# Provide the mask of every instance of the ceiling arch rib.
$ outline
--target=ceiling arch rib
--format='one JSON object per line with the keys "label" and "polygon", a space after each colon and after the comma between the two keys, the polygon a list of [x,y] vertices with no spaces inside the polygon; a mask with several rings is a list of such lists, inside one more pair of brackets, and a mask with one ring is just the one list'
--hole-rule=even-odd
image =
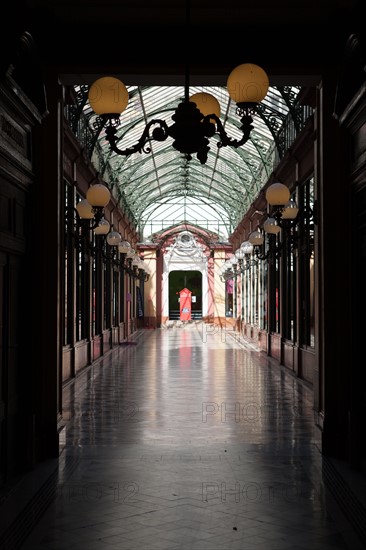
{"label": "ceiling arch rib", "polygon": [[[111,185],[116,197],[144,230],[143,239],[148,238],[146,231],[153,212],[155,225],[158,211],[160,216],[160,230],[170,223],[171,210],[166,200],[176,201],[174,219],[187,217],[187,206],[190,200],[191,211],[196,214],[197,205],[201,205],[201,215],[205,228],[219,226],[226,231],[233,230],[244,214],[273,170],[275,143],[276,135],[287,116],[296,116],[296,99],[300,88],[288,86],[282,90],[271,86],[261,105],[261,114],[254,117],[254,126],[249,139],[241,148],[217,147],[219,136],[215,135],[211,140],[207,162],[203,166],[195,157],[187,163],[183,155],[174,149],[170,137],[162,142],[151,140],[147,145],[149,152],[136,153],[126,156],[112,152],[106,139],[104,128],[100,129],[87,101],[85,101],[86,87],[80,86],[76,88],[78,102],[74,115],[73,128],[82,127],[74,122],[83,112],[89,123],[89,143],[95,143],[92,160],[96,168]],[[127,86],[130,99],[125,112],[121,114],[118,130],[121,148],[129,148],[137,143],[147,123],[153,119],[163,119],[170,126],[175,108],[184,98],[184,86]],[[230,100],[225,87],[190,87],[190,95],[200,92],[206,92],[215,96],[220,104],[223,124],[229,136],[237,140],[241,138],[240,121],[236,113],[236,105]],[[271,126],[266,117],[276,118],[276,124]]]}

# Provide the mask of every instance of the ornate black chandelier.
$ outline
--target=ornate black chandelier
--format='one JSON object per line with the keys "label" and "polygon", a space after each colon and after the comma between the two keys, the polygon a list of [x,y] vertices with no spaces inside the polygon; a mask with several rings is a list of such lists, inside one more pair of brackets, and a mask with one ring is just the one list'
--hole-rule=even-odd
{"label": "ornate black chandelier", "polygon": [[164,120],[154,119],[148,122],[141,136],[134,146],[123,149],[118,144],[119,139],[117,134],[120,115],[127,107],[129,96],[127,89],[120,80],[112,76],[103,77],[98,79],[90,86],[88,96],[90,106],[101,119],[101,127],[105,126],[106,138],[111,148],[116,154],[127,156],[137,152],[149,153],[151,149],[149,145],[151,139],[160,142],[164,141],[169,137],[173,139],[173,148],[185,155],[186,160],[191,160],[194,153],[202,165],[206,163],[210,146],[209,139],[218,134],[217,147],[231,146],[237,148],[246,143],[253,128],[253,116],[257,106],[267,94],[269,85],[268,76],[262,68],[255,64],[247,63],[234,67],[227,80],[227,88],[229,96],[237,105],[236,111],[240,119],[240,129],[243,135],[239,140],[228,136],[220,119],[220,105],[215,97],[204,92],[189,97],[189,76],[187,67],[185,78],[185,100],[179,104],[172,116],[173,124],[169,126]]}

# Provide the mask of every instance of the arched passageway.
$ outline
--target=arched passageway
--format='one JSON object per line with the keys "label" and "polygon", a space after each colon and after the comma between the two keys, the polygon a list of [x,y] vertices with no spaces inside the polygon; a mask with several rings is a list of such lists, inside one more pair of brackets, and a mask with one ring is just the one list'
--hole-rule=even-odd
{"label": "arched passageway", "polygon": [[197,320],[202,319],[202,273],[198,271],[172,271],[169,275],[169,319],[174,320],[179,319],[179,294],[182,289],[186,288],[190,290],[192,294],[191,311],[191,320]]}

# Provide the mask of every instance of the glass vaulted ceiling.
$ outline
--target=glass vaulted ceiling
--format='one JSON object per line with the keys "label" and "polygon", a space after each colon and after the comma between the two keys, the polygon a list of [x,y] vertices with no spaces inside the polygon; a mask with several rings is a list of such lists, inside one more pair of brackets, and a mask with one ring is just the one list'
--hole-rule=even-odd
{"label": "glass vaulted ceiling", "polygon": [[[276,155],[275,138],[295,104],[299,88],[295,87],[277,88],[271,87],[261,105],[260,113],[254,116],[254,128],[247,143],[238,149],[229,146],[218,149],[216,135],[210,141],[210,149],[207,162],[203,165],[194,157],[189,161],[172,147],[172,139],[168,137],[164,142],[151,141],[149,153],[135,153],[127,157],[111,152],[103,129],[94,136],[96,140],[90,153],[93,164],[110,186],[123,209],[128,211],[144,241],[148,241],[152,234],[179,224],[195,225],[218,234],[220,240],[226,241],[244,215],[273,170]],[[148,122],[152,119],[163,119],[171,126],[171,118],[177,106],[184,98],[184,87],[128,86],[129,100],[127,108],[121,115],[118,132],[120,148],[124,149],[136,144]],[[221,109],[221,119],[229,136],[236,139],[241,137],[239,118],[236,114],[236,105],[230,100],[225,87],[191,87],[190,95],[199,92],[211,93],[219,101]],[[79,101],[82,105],[83,118],[88,121],[89,128],[98,128],[98,121],[87,101],[87,86],[77,87]],[[267,123],[272,117],[272,124]]]}

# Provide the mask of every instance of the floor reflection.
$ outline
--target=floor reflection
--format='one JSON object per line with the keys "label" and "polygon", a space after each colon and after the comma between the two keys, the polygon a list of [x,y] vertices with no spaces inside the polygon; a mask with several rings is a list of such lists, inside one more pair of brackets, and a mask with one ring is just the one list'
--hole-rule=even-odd
{"label": "floor reflection", "polygon": [[[315,443],[311,390],[281,369],[270,366],[252,346],[204,326],[191,324],[178,329],[146,331],[139,336],[138,345],[121,347],[64,390],[64,416],[66,423],[66,448],[60,460],[60,479],[57,499],[24,546],[24,550],[40,548],[64,550],[147,549],[219,550],[224,549],[282,550],[347,548],[340,533],[341,526],[333,521],[326,505],[325,491],[321,474],[321,459]],[[68,469],[68,458],[72,458],[73,467]]]}

